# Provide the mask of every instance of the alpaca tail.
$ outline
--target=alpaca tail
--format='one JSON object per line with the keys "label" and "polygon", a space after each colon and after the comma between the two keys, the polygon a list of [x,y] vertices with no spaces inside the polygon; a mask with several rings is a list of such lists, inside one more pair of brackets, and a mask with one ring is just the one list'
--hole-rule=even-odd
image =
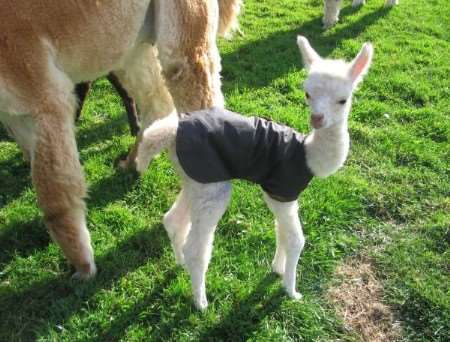
{"label": "alpaca tail", "polygon": [[218,32],[219,36],[226,38],[231,38],[234,32],[238,32],[239,34],[244,35],[243,34],[239,27],[238,16],[240,12],[242,4],[242,0],[218,0],[219,8],[219,27]]}
{"label": "alpaca tail", "polygon": [[175,110],[170,115],[156,121],[144,131],[141,143],[139,144],[136,160],[137,171],[141,174],[146,170],[153,157],[159,153],[165,148],[169,147],[175,140],[178,126],[178,115]]}

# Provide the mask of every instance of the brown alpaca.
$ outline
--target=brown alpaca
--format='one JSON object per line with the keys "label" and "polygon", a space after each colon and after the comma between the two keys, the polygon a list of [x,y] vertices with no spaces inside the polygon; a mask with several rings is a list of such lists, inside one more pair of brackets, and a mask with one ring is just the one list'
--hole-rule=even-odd
{"label": "brown alpaca", "polygon": [[[239,24],[237,19],[242,5],[242,0],[218,0],[219,10],[219,20],[218,35],[222,37],[227,38],[232,35],[233,31],[237,31],[241,32],[239,28]],[[121,98],[126,111],[131,133],[135,137],[139,131],[139,121],[138,114],[135,102],[123,87],[120,82],[117,76],[111,73],[106,76]],[[76,119],[78,120],[81,114],[83,104],[91,86],[91,82],[86,82],[77,84],[75,89],[78,97],[79,103],[76,115]]]}
{"label": "brown alpaca", "polygon": [[220,60],[215,40],[218,22],[217,0],[76,0],[69,1],[51,0],[0,0],[0,120],[12,134],[24,152],[30,157],[33,183],[37,193],[38,202],[44,213],[44,219],[52,237],[61,247],[68,260],[77,270],[75,276],[87,279],[96,273],[89,233],[86,226],[85,209],[86,186],[78,155],[74,132],[74,120],[76,108],[75,84],[92,80],[113,71],[131,97],[135,99],[141,113],[141,124],[144,129],[155,119],[168,115],[175,108],[179,111],[189,111],[212,106],[223,106],[223,97],[220,87]]}

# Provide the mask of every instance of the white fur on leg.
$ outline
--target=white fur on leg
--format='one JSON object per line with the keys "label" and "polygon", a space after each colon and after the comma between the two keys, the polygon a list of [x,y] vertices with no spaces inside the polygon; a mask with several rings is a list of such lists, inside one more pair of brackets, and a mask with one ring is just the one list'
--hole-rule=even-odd
{"label": "white fur on leg", "polygon": [[354,7],[360,6],[365,4],[365,0],[353,0],[352,5]]}
{"label": "white fur on leg", "polygon": [[286,255],[285,250],[285,238],[282,233],[282,231],[279,227],[277,221],[275,221],[276,239],[276,250],[274,258],[272,262],[272,269],[273,271],[281,276],[283,276],[285,271]]}
{"label": "white fur on leg", "polygon": [[324,28],[327,29],[331,27],[337,23],[339,19],[339,14],[342,0],[324,0],[324,13],[323,20],[322,18]]}
{"label": "white fur on leg", "polygon": [[205,278],[211,254],[215,228],[226,209],[228,205],[231,193],[231,187],[229,182],[223,182],[204,184],[199,184],[186,176],[184,189],[190,201],[191,206],[190,210],[192,225],[187,237],[183,250],[186,267],[190,273],[192,284],[195,305],[198,309],[202,310],[206,309],[207,305]]}
{"label": "white fur on leg", "polygon": [[399,0],[387,0],[386,3],[387,6],[394,6],[399,4]]}
{"label": "white fur on leg", "polygon": [[282,237],[283,244],[279,246],[283,248],[285,256],[285,263],[283,277],[283,284],[289,296],[296,300],[301,298],[301,294],[296,291],[296,270],[299,257],[304,246],[305,241],[298,215],[298,206],[297,201],[287,202],[280,202],[273,199],[265,193],[264,198],[269,208],[275,216],[277,222],[279,233],[276,235]]}
{"label": "white fur on leg", "polygon": [[183,189],[178,196],[177,199],[168,212],[164,216],[163,223],[166,230],[171,241],[171,244],[174,251],[176,261],[178,265],[183,265],[184,263],[183,247],[185,243],[187,235],[191,226],[189,202]]}

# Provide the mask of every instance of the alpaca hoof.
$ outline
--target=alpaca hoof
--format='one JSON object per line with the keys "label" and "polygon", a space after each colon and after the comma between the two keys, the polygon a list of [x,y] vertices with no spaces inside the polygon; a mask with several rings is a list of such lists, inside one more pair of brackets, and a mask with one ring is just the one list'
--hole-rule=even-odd
{"label": "alpaca hoof", "polygon": [[207,309],[208,303],[206,299],[207,298],[200,300],[196,301],[198,300],[195,301],[195,306],[198,310],[203,311],[205,311]]}
{"label": "alpaca hoof", "polygon": [[337,22],[337,20],[335,21],[324,21],[323,24],[323,29],[327,30],[328,29],[329,29],[334,26]]}
{"label": "alpaca hoof", "polygon": [[93,264],[88,265],[85,267],[83,267],[83,270],[79,270],[74,273],[71,278],[74,280],[79,281],[86,281],[93,278],[96,275],[97,271],[95,263],[91,263]]}
{"label": "alpaca hoof", "polygon": [[352,7],[357,7],[361,6],[365,4],[365,0],[354,0],[352,4]]}
{"label": "alpaca hoof", "polygon": [[288,294],[291,299],[296,301],[301,300],[303,296],[298,292],[296,291],[293,292]]}

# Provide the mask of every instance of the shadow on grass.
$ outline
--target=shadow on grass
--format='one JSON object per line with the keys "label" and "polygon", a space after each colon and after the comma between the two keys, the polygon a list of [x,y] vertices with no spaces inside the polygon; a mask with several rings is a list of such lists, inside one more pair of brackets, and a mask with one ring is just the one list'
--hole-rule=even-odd
{"label": "shadow on grass", "polygon": [[[332,34],[323,34],[321,18],[316,18],[301,24],[298,28],[288,31],[277,32],[257,41],[244,45],[236,51],[222,55],[224,87],[227,91],[237,85],[243,88],[257,88],[267,86],[271,81],[280,77],[297,68],[301,65],[301,59],[296,42],[296,36],[300,34],[306,36],[319,54],[325,57],[329,55],[342,40],[356,38],[370,26],[388,14],[391,8],[383,7],[378,10],[365,15],[351,25],[334,28]],[[344,18],[357,10],[351,7],[340,12]]]}
{"label": "shadow on grass", "polygon": [[267,275],[258,283],[253,291],[245,298],[236,302],[223,319],[215,325],[205,330],[198,339],[200,341],[223,340],[234,341],[244,341],[252,335],[254,331],[258,329],[261,322],[268,314],[277,310],[283,301],[287,298],[284,290],[280,288],[270,295],[267,295],[269,286],[278,280],[278,276],[272,273]]}
{"label": "shadow on grass", "polygon": [[39,251],[46,248],[49,245],[50,241],[49,235],[46,228],[43,223],[39,218],[34,218],[34,219],[26,221],[15,222],[2,228],[0,235],[0,246],[1,251],[0,256],[0,271],[12,260],[18,257],[27,257],[34,254]]}
{"label": "shadow on grass", "polygon": [[0,161],[0,175],[1,179],[0,186],[0,210],[5,207],[11,202],[20,197],[26,188],[31,186],[30,168],[28,163],[24,161],[21,153],[18,153],[6,160]]}
{"label": "shadow on grass", "polygon": [[[85,303],[99,291],[111,289],[116,281],[128,273],[133,271],[148,262],[157,262],[160,258],[167,243],[162,226],[158,223],[147,230],[141,231],[121,242],[115,248],[96,258],[99,272],[95,279],[85,283],[70,280],[60,275],[54,278],[40,281],[23,290],[0,290],[0,340],[5,339],[34,340],[40,332],[44,332],[46,328],[52,328],[65,322],[73,315],[86,307]],[[20,308],[21,317],[17,317],[17,311],[12,311],[11,308]],[[25,317],[27,321],[26,325],[20,323]]]}

